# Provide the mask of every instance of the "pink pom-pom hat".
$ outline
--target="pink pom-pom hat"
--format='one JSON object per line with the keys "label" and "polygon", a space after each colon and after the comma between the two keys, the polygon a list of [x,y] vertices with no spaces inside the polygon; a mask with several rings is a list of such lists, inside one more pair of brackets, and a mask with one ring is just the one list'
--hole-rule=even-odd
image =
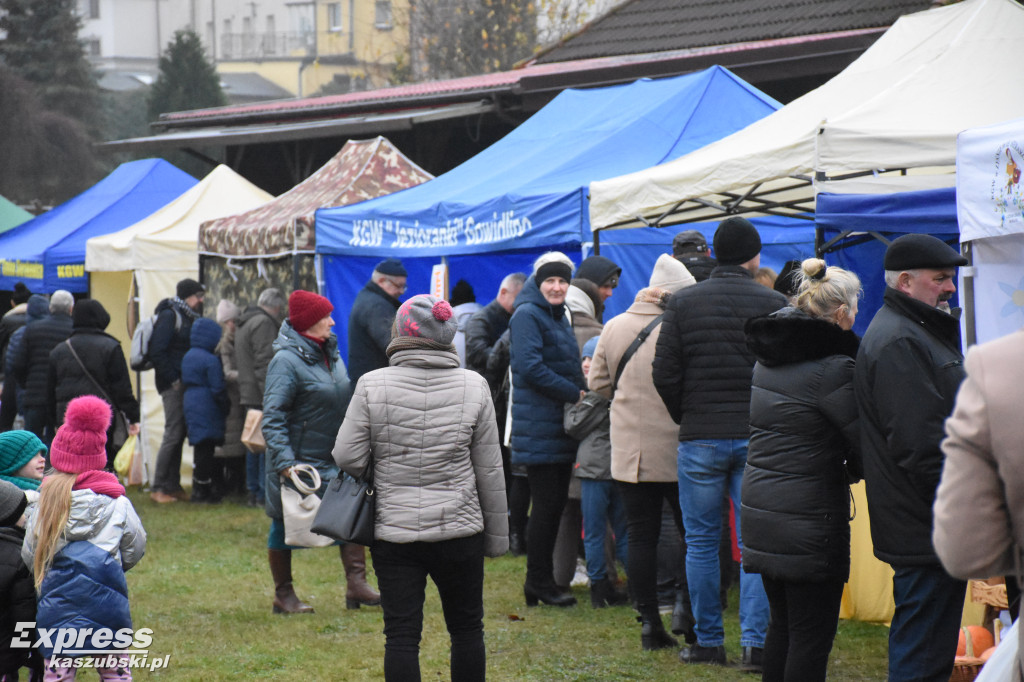
{"label": "pink pom-pom hat", "polygon": [[396,326],[399,335],[431,339],[445,345],[451,344],[458,329],[457,321],[453,317],[453,312],[449,302],[431,295],[421,294],[409,298],[400,306],[396,316]]}
{"label": "pink pom-pom hat", "polygon": [[88,395],[73,399],[67,406],[63,424],[58,428],[50,448],[50,460],[53,467],[59,471],[77,474],[92,470],[103,470],[107,463],[106,447],[107,431],[110,425],[112,413],[109,404],[99,397]]}

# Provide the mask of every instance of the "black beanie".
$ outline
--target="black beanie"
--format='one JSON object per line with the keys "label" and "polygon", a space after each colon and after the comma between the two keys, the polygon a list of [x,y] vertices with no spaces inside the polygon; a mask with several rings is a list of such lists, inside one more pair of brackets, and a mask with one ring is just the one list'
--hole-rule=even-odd
{"label": "black beanie", "polygon": [[618,278],[621,273],[621,268],[611,260],[603,256],[595,255],[584,259],[577,268],[574,278],[588,280],[599,286],[609,286],[616,287],[618,283]]}
{"label": "black beanie", "polygon": [[14,284],[11,300],[17,305],[27,302],[32,293],[24,283],[19,281]]}
{"label": "black beanie", "polygon": [[104,330],[109,324],[111,318],[103,306],[99,301],[92,299],[85,299],[76,303],[73,309],[72,316],[74,329],[85,328],[93,328]]}
{"label": "black beanie", "polygon": [[746,219],[735,215],[722,221],[719,225],[714,235],[713,241],[715,256],[720,265],[739,265],[751,260],[760,253],[762,245],[759,234],[754,226]]}
{"label": "black beanie", "polygon": [[183,301],[193,295],[200,293],[205,292],[205,287],[200,283],[190,278],[186,278],[178,282],[176,286],[176,294],[177,298]]}
{"label": "black beanie", "polygon": [[451,291],[449,304],[454,307],[464,303],[475,302],[475,293],[471,285],[463,279],[459,279],[455,284]]}

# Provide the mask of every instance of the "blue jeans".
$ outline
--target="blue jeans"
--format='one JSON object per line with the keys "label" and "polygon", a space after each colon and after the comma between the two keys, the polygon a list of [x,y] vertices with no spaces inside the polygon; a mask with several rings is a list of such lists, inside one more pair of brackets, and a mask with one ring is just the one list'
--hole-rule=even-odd
{"label": "blue jeans", "polygon": [[256,495],[261,501],[265,495],[264,487],[265,471],[265,458],[263,454],[255,454],[247,450],[245,456],[246,476],[247,492]]}
{"label": "blue jeans", "polygon": [[[746,461],[748,440],[744,439],[683,441],[679,443],[678,460],[679,493],[687,544],[686,573],[696,625],[697,642],[701,646],[710,647],[724,645],[724,632],[719,590],[720,586],[719,545],[722,531],[722,501],[727,492],[732,501],[736,518],[737,538],[741,552],[743,547],[740,532],[740,499],[742,477]],[[741,570],[739,611],[741,630],[740,646],[763,647],[769,619],[769,606],[760,575],[747,573]]]}
{"label": "blue jeans", "polygon": [[950,577],[940,566],[922,566],[906,567],[894,566],[893,590],[895,610],[889,635],[889,682],[926,681],[944,682],[950,678],[952,672],[967,582]]}
{"label": "blue jeans", "polygon": [[628,533],[625,510],[613,480],[581,479],[581,509],[583,517],[584,546],[588,576],[591,582],[607,578],[607,569],[605,557],[605,545],[606,527],[610,523],[614,536],[616,557],[624,565],[628,565]]}

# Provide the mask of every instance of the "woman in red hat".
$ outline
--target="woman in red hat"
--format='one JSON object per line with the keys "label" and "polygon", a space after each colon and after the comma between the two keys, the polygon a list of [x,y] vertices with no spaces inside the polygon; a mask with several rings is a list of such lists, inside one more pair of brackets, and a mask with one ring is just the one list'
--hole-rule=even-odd
{"label": "woman in red hat", "polygon": [[[350,383],[346,368],[339,355],[332,316],[333,306],[324,296],[298,289],[289,296],[288,319],[283,322],[277,339],[274,343],[275,354],[268,367],[264,393],[262,431],[267,444],[266,513],[272,518],[268,542],[268,558],[275,586],[274,613],[312,613],[314,608],[297,598],[292,584],[291,561],[293,546],[286,544],[280,489],[295,464],[309,464],[319,472],[322,482],[321,497],[329,482],[340,474],[331,453],[351,395]],[[345,543],[340,549],[347,579],[346,604],[348,608],[380,604],[380,596],[366,583],[365,547]]]}

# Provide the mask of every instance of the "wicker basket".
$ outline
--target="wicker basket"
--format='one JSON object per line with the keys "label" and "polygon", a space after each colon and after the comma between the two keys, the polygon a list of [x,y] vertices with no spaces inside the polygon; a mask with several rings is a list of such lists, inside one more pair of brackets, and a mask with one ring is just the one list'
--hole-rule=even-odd
{"label": "wicker basket", "polygon": [[993,578],[987,581],[977,580],[970,580],[971,601],[981,603],[1001,609],[1008,609],[1008,602],[1005,584],[992,584]]}
{"label": "wicker basket", "polygon": [[983,663],[980,659],[963,657],[958,657],[957,662],[954,666],[949,682],[972,682],[978,675],[982,669]]}

